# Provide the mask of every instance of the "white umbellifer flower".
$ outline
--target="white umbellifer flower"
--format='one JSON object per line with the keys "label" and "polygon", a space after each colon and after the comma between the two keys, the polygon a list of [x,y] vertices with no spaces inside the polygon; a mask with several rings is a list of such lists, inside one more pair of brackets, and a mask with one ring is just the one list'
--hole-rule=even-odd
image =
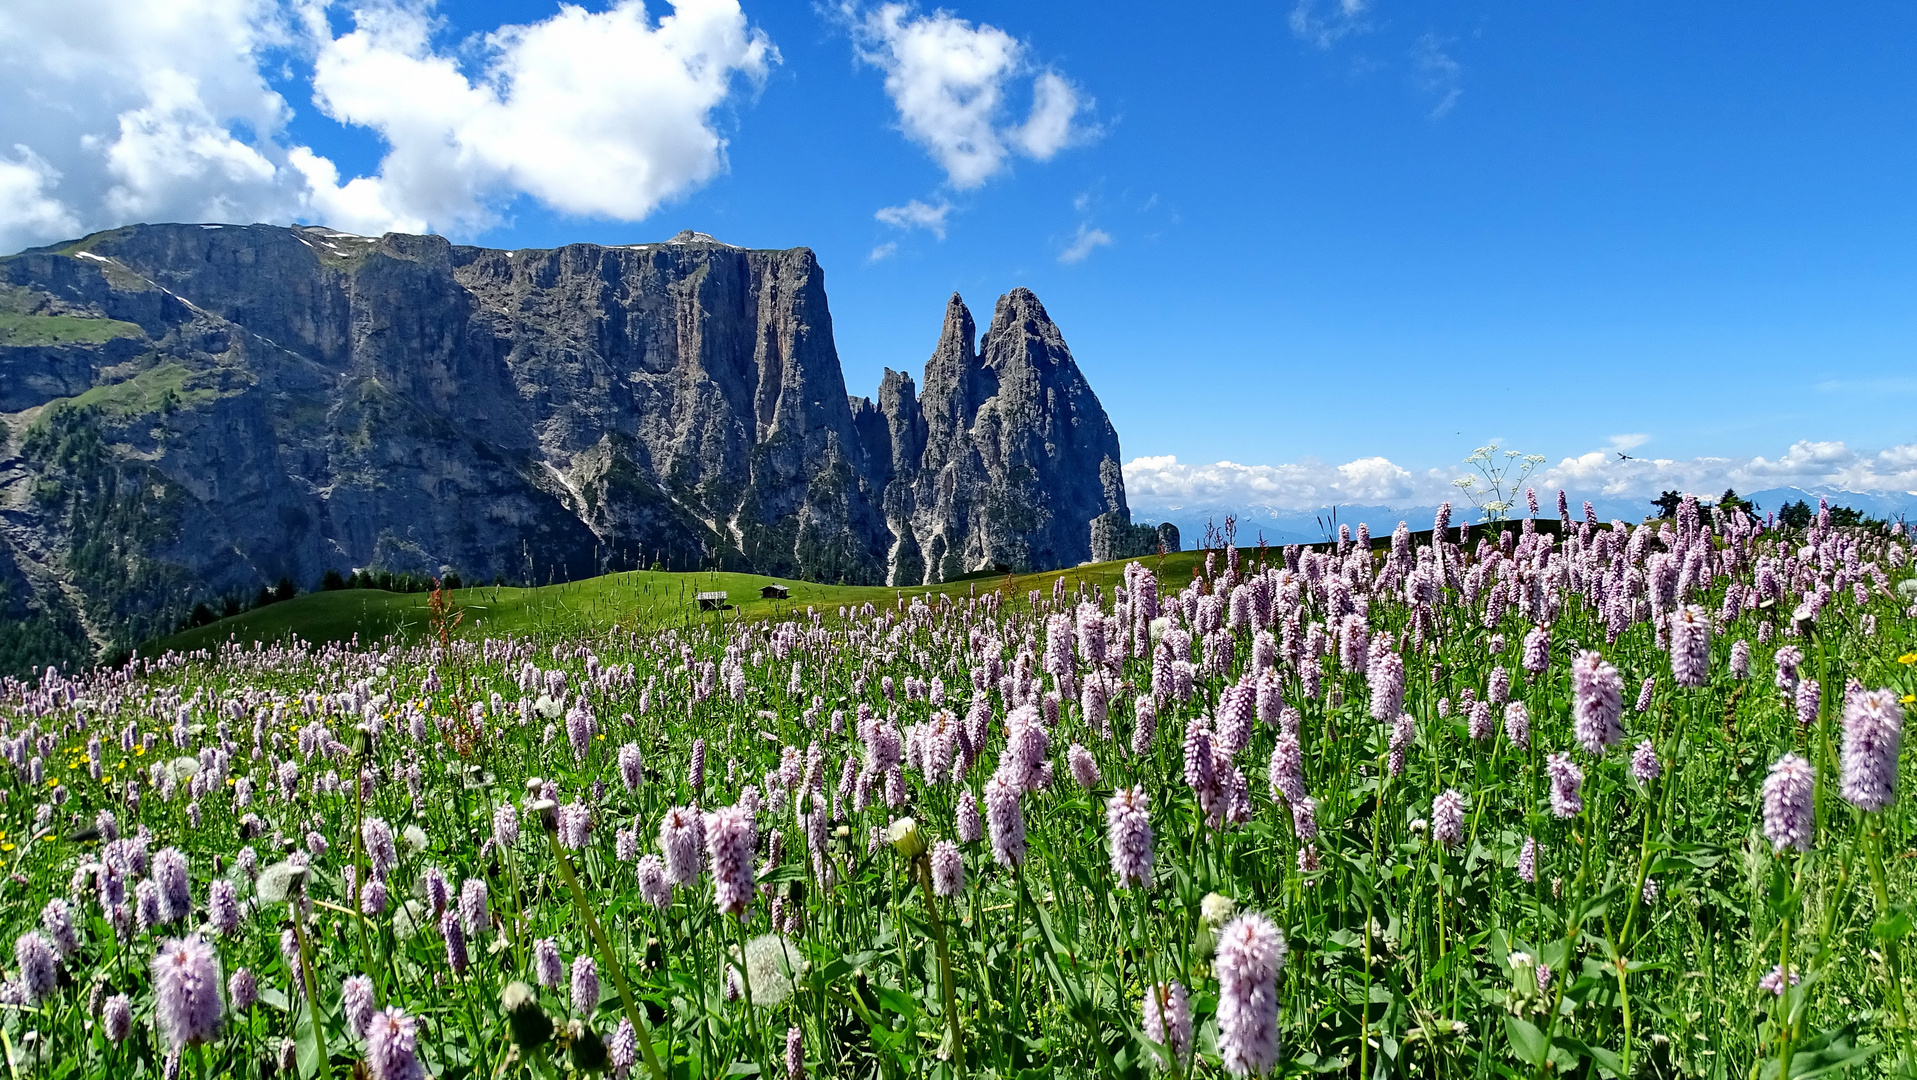
{"label": "white umbellifer flower", "polygon": [[401,836],[412,850],[416,852],[424,851],[428,843],[427,834],[417,825],[408,825],[403,830]]}
{"label": "white umbellifer flower", "polygon": [[1220,926],[1231,919],[1236,912],[1236,904],[1232,899],[1217,893],[1208,893],[1201,902],[1201,916],[1205,922],[1215,927]]}

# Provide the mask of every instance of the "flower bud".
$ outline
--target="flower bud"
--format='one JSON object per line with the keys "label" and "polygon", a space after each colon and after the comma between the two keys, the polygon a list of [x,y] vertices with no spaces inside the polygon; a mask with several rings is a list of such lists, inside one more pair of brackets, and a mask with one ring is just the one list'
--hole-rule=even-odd
{"label": "flower bud", "polygon": [[526,809],[538,819],[544,829],[548,832],[557,832],[558,828],[557,805],[554,801],[547,799],[535,799],[528,803]]}
{"label": "flower bud", "polygon": [[509,1030],[513,1042],[522,1049],[528,1050],[543,1046],[553,1035],[553,1025],[539,1004],[536,990],[522,981],[515,981],[505,988],[501,996],[501,1009],[507,1014]]}
{"label": "flower bud", "polygon": [[913,818],[905,817],[891,823],[886,832],[886,839],[900,855],[909,860],[917,858],[925,853],[928,847],[927,841]]}
{"label": "flower bud", "polygon": [[596,1073],[604,1070],[608,1064],[608,1053],[606,1045],[599,1035],[581,1021],[576,1019],[569,1023],[571,1049],[570,1053],[572,1064],[575,1070],[582,1073]]}

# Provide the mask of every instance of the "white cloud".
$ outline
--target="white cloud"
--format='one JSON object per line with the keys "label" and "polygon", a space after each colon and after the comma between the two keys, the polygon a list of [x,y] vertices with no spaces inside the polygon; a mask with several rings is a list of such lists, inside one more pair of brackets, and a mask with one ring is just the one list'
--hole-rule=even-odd
{"label": "white cloud", "polygon": [[1444,116],[1455,106],[1463,92],[1461,86],[1462,66],[1445,51],[1449,41],[1429,32],[1418,38],[1411,51],[1413,66],[1413,81],[1419,90],[1438,99],[1427,115],[1434,119]]}
{"label": "white cloud", "polygon": [[312,217],[344,232],[376,235],[388,231],[423,233],[430,228],[429,219],[418,214],[403,212],[388,203],[388,189],[380,177],[357,177],[343,185],[339,183],[338,169],[332,161],[301,145],[289,151],[289,163],[299,171],[309,186]]}
{"label": "white cloud", "polygon": [[1111,245],[1115,239],[1103,230],[1080,224],[1073,242],[1059,255],[1058,262],[1070,264],[1083,261],[1095,248]]}
{"label": "white cloud", "polygon": [[69,208],[47,194],[47,189],[57,184],[61,175],[42,158],[25,145],[15,145],[16,160],[0,159],[0,225],[0,250],[12,251],[24,241],[62,235],[78,229],[78,222]]}
{"label": "white cloud", "polygon": [[[1728,487],[1746,493],[1793,486],[1811,491],[1869,493],[1900,497],[1917,496],[1917,443],[1897,445],[1875,453],[1854,450],[1841,441],[1798,441],[1776,457],[1700,457],[1689,459],[1619,459],[1617,442],[1645,436],[1619,436],[1607,448],[1564,457],[1534,474],[1527,484],[1542,493],[1565,489],[1575,502],[1592,498],[1619,515],[1669,489],[1712,498]],[[1450,481],[1463,474],[1462,467],[1413,471],[1377,456],[1334,466],[1313,458],[1282,465],[1183,464],[1175,456],[1139,457],[1123,466],[1127,493],[1133,508],[1149,516],[1199,508],[1269,512],[1308,511],[1335,505],[1431,506],[1449,500],[1462,507],[1465,503]]]}
{"label": "white cloud", "polygon": [[1073,140],[1075,133],[1072,122],[1081,106],[1077,91],[1066,79],[1048,70],[1034,80],[1034,102],[1027,121],[1011,133],[1012,140],[1028,155],[1039,160],[1049,159]]}
{"label": "white cloud", "polygon": [[1315,458],[1279,465],[1247,465],[1226,461],[1209,464],[1182,464],[1175,456],[1139,457],[1123,466],[1127,496],[1134,508],[1156,513],[1194,507],[1263,508],[1282,510],[1310,510],[1340,504],[1395,505],[1425,505],[1450,496],[1450,474],[1437,469],[1418,475],[1381,457],[1364,458],[1335,466]]}
{"label": "white cloud", "polygon": [[144,221],[175,207],[192,208],[194,217],[230,221],[254,206],[261,195],[279,190],[278,167],[260,149],[239,140],[201,97],[197,78],[180,71],[153,71],[146,80],[147,104],[118,115],[118,139],[105,148],[106,171],[117,181],[105,196],[105,209],[118,221]]}
{"label": "white cloud", "polygon": [[[0,160],[0,251],[138,220],[315,221],[364,233],[388,229],[469,231],[491,221],[495,206],[521,193],[568,213],[635,219],[724,170],[724,144],[712,121],[740,75],[760,80],[778,55],[764,35],[748,27],[736,0],[682,0],[654,23],[639,0],[626,0],[598,13],[567,5],[541,23],[500,28],[460,52],[475,76],[433,44],[430,0],[375,0],[354,11],[355,29],[336,38],[327,25],[325,0],[67,0],[0,5],[0,146],[16,148]],[[267,81],[295,51],[315,62],[314,96],[327,116],[378,132],[390,149],[377,174],[341,181],[336,164],[286,136],[294,108]]]}
{"label": "white cloud", "polygon": [[1343,37],[1368,30],[1370,25],[1363,17],[1368,5],[1366,0],[1335,0],[1330,6],[1330,16],[1319,16],[1316,0],[1298,0],[1289,15],[1289,26],[1295,36],[1322,49],[1328,49]]}
{"label": "white cloud", "polygon": [[1076,122],[1094,103],[1056,71],[1037,70],[1033,80],[1033,103],[1026,120],[1015,125],[1005,122],[1007,84],[1035,71],[1026,46],[1001,29],[982,23],[976,26],[943,9],[921,16],[905,3],[890,3],[864,13],[848,2],[839,9],[852,24],[860,58],[885,72],[885,88],[896,106],[904,134],[927,149],[956,189],[976,188],[1007,167],[1012,151],[1045,161],[1070,144],[1093,135],[1092,130]]}
{"label": "white cloud", "polygon": [[523,192],[562,212],[627,220],[642,219],[661,203],[699,186],[724,169],[724,140],[712,127],[712,114],[730,95],[737,74],[759,82],[779,56],[765,34],[749,28],[736,0],[676,0],[673,13],[652,22],[641,0],[626,0],[598,13],[567,4],[545,22],[502,28],[485,37],[486,62],[475,80],[463,74],[454,56],[434,48],[425,11],[394,6],[357,10],[352,32],[319,43],[314,97],[329,117],[378,131],[390,147],[373,190],[356,193],[326,186],[309,170],[318,197],[336,208],[376,208],[402,219],[477,228],[492,220],[494,199],[502,193]]}
{"label": "white cloud", "polygon": [[881,244],[873,248],[868,257],[868,262],[878,262],[888,258],[897,252],[898,245],[896,241]]}
{"label": "white cloud", "polygon": [[0,10],[0,146],[15,146],[0,203],[0,250],[70,237],[80,231],[135,220],[286,219],[302,208],[301,178],[283,167],[284,153],[276,143],[291,110],[261,74],[262,61],[290,40],[289,26],[275,0],[63,0],[59,3],[11,3]]}
{"label": "white cloud", "polygon": [[1384,457],[1370,457],[1356,460],[1337,467],[1339,489],[1354,501],[1377,502],[1399,498],[1416,489],[1415,479],[1409,471],[1394,464]]}
{"label": "white cloud", "polygon": [[951,208],[950,204],[942,202],[935,207],[916,200],[911,200],[903,206],[881,208],[875,214],[875,218],[882,223],[903,229],[922,228],[933,233],[937,238],[943,240],[946,234],[946,218]]}
{"label": "white cloud", "polygon": [[1711,497],[1729,486],[1745,492],[1780,487],[1868,492],[1917,492],[1917,444],[1904,444],[1873,453],[1854,450],[1841,441],[1802,441],[1792,444],[1780,457],[1703,457],[1684,460],[1634,458],[1622,461],[1616,454],[1599,451],[1564,458],[1540,474],[1541,483],[1615,496],[1648,496],[1669,488]]}

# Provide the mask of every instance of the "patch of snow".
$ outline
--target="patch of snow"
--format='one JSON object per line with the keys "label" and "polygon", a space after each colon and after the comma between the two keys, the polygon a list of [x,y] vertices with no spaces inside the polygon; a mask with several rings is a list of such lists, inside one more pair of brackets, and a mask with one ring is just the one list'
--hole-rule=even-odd
{"label": "patch of snow", "polygon": [[75,252],[77,257],[91,260],[102,263],[110,263],[112,260],[90,252]]}

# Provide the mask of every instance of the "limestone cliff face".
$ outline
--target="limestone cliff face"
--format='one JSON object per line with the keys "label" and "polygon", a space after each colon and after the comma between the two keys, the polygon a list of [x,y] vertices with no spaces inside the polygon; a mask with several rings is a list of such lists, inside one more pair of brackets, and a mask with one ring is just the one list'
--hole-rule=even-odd
{"label": "limestone cliff face", "polygon": [[920,394],[909,377],[889,372],[874,404],[846,393],[820,267],[810,250],[746,251],[691,232],[659,244],[508,252],[459,246],[433,236],[358,237],[307,227],[163,225],[128,227],[0,261],[0,618],[0,663],[6,663],[9,626],[66,627],[78,654],[167,631],[194,603],[250,594],[283,578],[310,589],[327,570],[370,569],[539,582],[661,562],[675,568],[715,565],[849,584],[937,580],[1003,563],[1034,568],[1075,564],[1093,554],[1092,536],[1127,524],[1115,433],[1041,305],[1024,289],[1003,297],[980,352],[970,316],[955,296]]}
{"label": "limestone cliff face", "polygon": [[[891,464],[884,506],[887,526],[896,538],[891,563],[894,584],[918,584],[1002,565],[1018,569],[1069,566],[1088,559],[1123,556],[1129,528],[1116,432],[1051,319],[1031,291],[1020,288],[999,298],[991,325],[978,346],[975,320],[957,293],[949,301],[939,342],[925,368],[923,389],[914,397],[911,379],[888,372],[877,407],[890,438]],[[1123,526],[1095,550],[1093,521],[1100,519]]]}

